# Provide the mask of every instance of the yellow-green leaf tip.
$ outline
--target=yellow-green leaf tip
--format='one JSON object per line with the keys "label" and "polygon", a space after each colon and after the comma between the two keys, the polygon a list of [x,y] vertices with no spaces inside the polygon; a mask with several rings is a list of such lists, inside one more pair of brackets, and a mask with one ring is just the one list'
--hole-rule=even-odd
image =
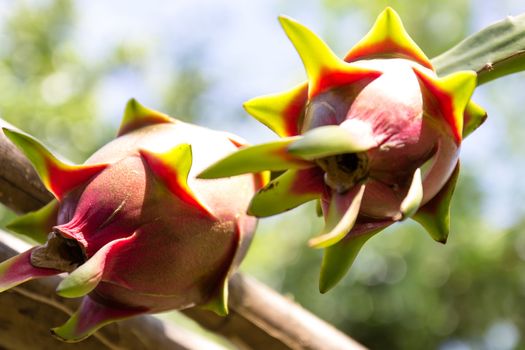
{"label": "yellow-green leaf tip", "polygon": [[61,281],[56,290],[57,294],[63,297],[68,298],[74,298],[81,297],[87,294],[93,290],[98,284],[98,279],[92,283],[83,279],[82,276],[80,278],[72,274],[67,277]]}

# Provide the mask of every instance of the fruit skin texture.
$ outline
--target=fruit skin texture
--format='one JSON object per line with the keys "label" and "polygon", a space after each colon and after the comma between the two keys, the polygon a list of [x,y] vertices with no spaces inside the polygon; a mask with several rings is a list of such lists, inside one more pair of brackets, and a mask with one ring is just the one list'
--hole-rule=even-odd
{"label": "fruit skin texture", "polygon": [[450,201],[459,172],[459,153],[462,141],[486,119],[486,113],[470,100],[476,84],[476,72],[460,71],[445,77],[438,77],[430,61],[408,35],[394,10],[387,8],[378,18],[370,32],[348,52],[344,59],[338,58],[324,42],[306,27],[287,17],[281,17],[280,22],[304,64],[309,81],[282,93],[255,98],[245,103],[246,111],[282,137],[277,141],[245,148],[218,162],[200,174],[200,178],[215,178],[264,170],[285,171],[256,194],[250,204],[249,213],[259,217],[270,216],[290,209],[311,200],[317,200],[326,223],[320,236],[310,239],[310,246],[325,249],[321,270],[320,290],[325,293],[345,275],[363,244],[371,237],[393,223],[412,218],[421,224],[435,240],[445,243],[448,235]]}
{"label": "fruit skin texture", "polygon": [[243,142],[232,135],[173,120],[158,112],[145,108],[132,99],[127,107],[118,137],[95,153],[82,166],[71,166],[59,161],[33,139],[16,131],[5,130],[6,135],[25,152],[35,165],[45,183],[58,199],[41,210],[44,214],[24,216],[11,225],[12,230],[26,233],[43,242],[47,233],[51,231],[46,243],[0,264],[0,290],[5,290],[29,279],[51,275],[66,271],[70,273],[57,288],[58,293],[65,297],[84,297],[81,307],[66,324],[51,331],[58,337],[67,341],[81,340],[109,322],[139,314],[186,308],[198,305],[221,314],[227,314],[227,280],[244,256],[256,226],[256,219],[245,213],[251,197],[264,183],[261,175],[245,175],[228,179],[210,180],[195,179],[195,175],[213,162],[236,150]]}

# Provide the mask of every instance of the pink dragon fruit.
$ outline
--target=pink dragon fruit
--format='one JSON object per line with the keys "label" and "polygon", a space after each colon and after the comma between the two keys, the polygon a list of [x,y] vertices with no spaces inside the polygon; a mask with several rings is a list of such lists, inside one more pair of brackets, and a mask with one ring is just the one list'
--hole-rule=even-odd
{"label": "pink dragon fruit", "polygon": [[261,174],[209,181],[196,179],[193,175],[236,149],[244,142],[229,134],[210,130],[174,120],[165,115],[147,108],[132,100],[128,104],[117,138],[90,157],[84,165],[70,165],[60,161],[33,138],[12,130],[3,131],[31,160],[46,186],[57,199],[39,211],[20,218],[11,225],[11,229],[28,235],[44,244],[31,249],[0,264],[0,292],[28,280],[68,272],[56,291],[63,297],[84,297],[79,310],[62,326],[52,330],[57,337],[67,341],[78,341],[88,336],[105,324],[139,314],[187,308],[197,305],[223,315],[227,313],[227,279],[245,254],[256,225],[256,219],[245,214],[250,198],[265,183]]}
{"label": "pink dragon fruit", "polygon": [[244,148],[220,161],[200,174],[200,178],[216,178],[264,170],[285,171],[258,192],[252,200],[248,212],[261,218],[288,210],[308,201],[318,199],[325,219],[325,226],[321,234],[309,241],[311,247],[326,248],[321,268],[320,290],[325,293],[344,276],[364,243],[372,236],[393,223],[410,217],[422,224],[434,239],[445,243],[449,229],[449,205],[459,171],[458,156],[462,140],[486,119],[486,113],[470,99],[476,84],[476,72],[462,71],[443,77],[437,76],[430,61],[408,35],[394,10],[387,8],[378,18],[370,32],[340,60],[324,42],[306,27],[287,17],[281,17],[280,22],[304,63],[308,81],[286,92],[252,99],[244,105],[247,111],[283,138],[276,141]]}

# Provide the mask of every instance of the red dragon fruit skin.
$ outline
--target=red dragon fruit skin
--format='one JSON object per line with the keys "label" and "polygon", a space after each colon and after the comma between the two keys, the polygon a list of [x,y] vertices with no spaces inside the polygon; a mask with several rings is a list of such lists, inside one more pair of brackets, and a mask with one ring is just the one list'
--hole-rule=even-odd
{"label": "red dragon fruit skin", "polygon": [[227,280],[246,252],[256,225],[256,218],[245,214],[251,197],[264,183],[262,175],[245,175],[227,179],[209,180],[196,179],[195,175],[215,161],[236,150],[244,142],[231,135],[176,121],[158,112],[145,108],[132,99],[127,107],[118,137],[91,156],[84,165],[76,166],[61,162],[31,137],[12,130],[3,131],[33,162],[44,183],[57,199],[39,211],[20,218],[10,226],[12,230],[27,234],[44,244],[0,264],[0,290],[5,290],[30,279],[69,272],[56,291],[63,297],[84,297],[80,309],[62,326],[52,330],[56,336],[67,341],[78,341],[88,336],[105,324],[138,314],[200,306],[223,315],[227,313]]}
{"label": "red dragon fruit skin", "polygon": [[449,232],[450,201],[459,172],[459,153],[462,141],[486,119],[486,113],[470,99],[476,84],[476,72],[460,71],[445,77],[438,77],[430,61],[408,35],[394,10],[387,8],[378,18],[370,32],[348,52],[344,59],[338,58],[322,40],[306,27],[287,17],[280,17],[281,25],[301,57],[309,80],[283,93],[254,98],[244,104],[246,111],[282,137],[276,141],[244,148],[209,167],[199,177],[209,179],[267,170],[284,172],[259,191],[251,201],[248,213],[260,217],[270,216],[293,208],[308,201],[317,200],[326,223],[322,233],[309,241],[310,246],[325,249],[321,270],[320,291],[327,292],[345,275],[363,244],[375,234],[392,224],[410,217],[420,223],[436,241],[445,243]]}

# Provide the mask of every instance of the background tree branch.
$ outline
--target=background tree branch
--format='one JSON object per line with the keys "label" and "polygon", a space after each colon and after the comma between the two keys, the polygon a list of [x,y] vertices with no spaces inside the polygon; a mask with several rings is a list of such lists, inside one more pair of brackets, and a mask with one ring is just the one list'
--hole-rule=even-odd
{"label": "background tree branch", "polygon": [[[249,277],[237,274],[230,280],[230,296],[229,300],[230,314],[226,317],[220,317],[210,312],[197,309],[183,310],[184,314],[214,332],[223,335],[242,349],[363,349],[362,346],[335,328],[273,290]],[[30,319],[39,325],[38,339],[45,337],[41,330],[62,323],[65,319],[64,310],[72,310],[77,302],[60,298],[54,294],[54,290],[59,280],[55,278],[35,281],[16,288],[11,292],[0,294],[0,304],[5,311],[0,315],[0,330],[5,330],[8,324],[10,331],[1,333],[0,341],[14,342],[27,331],[27,323]],[[37,209],[47,203],[53,197],[42,185],[36,173],[26,158],[0,132],[0,201],[15,212],[22,213]],[[105,328],[85,343],[92,342],[111,348],[111,343],[117,339],[117,346],[123,346],[127,348],[140,349],[140,343],[132,336],[139,334],[143,342],[156,341],[156,343],[145,343],[147,348],[164,349],[189,348],[185,344],[162,329],[167,326],[158,320],[147,316],[126,321]],[[0,259],[3,260],[16,252],[5,245],[0,245],[1,252]],[[19,306],[29,300],[37,306],[24,314]],[[46,304],[43,300],[53,300],[53,305]],[[0,126],[10,126],[0,119]],[[55,316],[61,319],[55,322]],[[42,295],[45,299],[37,300]],[[15,327],[19,332],[12,332]],[[8,309],[8,304],[14,308]],[[63,311],[57,313],[57,308]],[[54,349],[60,348],[50,345]]]}

